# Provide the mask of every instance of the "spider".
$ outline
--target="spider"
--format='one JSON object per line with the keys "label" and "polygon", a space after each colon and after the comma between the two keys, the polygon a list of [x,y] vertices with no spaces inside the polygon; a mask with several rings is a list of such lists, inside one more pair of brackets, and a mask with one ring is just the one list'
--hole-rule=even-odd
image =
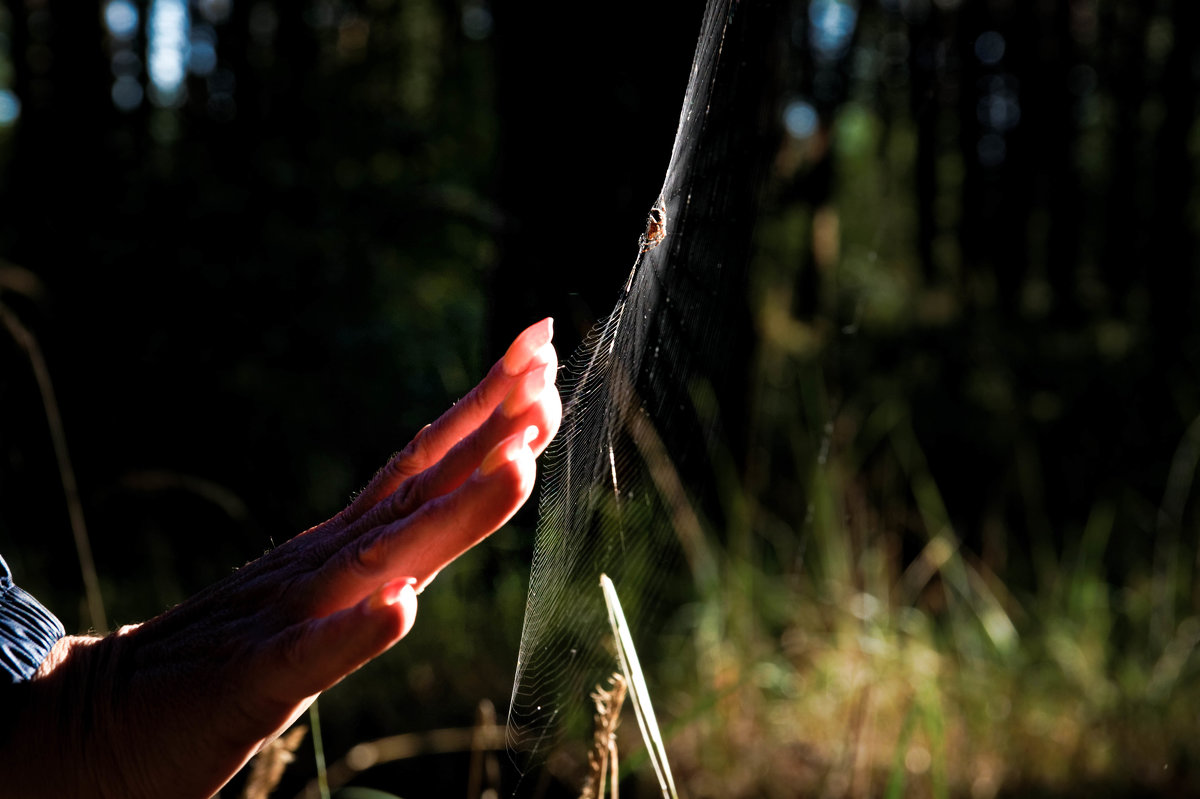
{"label": "spider", "polygon": [[659,205],[650,210],[646,229],[641,238],[641,253],[645,253],[652,249],[662,242],[666,234],[667,218],[665,204],[660,201]]}

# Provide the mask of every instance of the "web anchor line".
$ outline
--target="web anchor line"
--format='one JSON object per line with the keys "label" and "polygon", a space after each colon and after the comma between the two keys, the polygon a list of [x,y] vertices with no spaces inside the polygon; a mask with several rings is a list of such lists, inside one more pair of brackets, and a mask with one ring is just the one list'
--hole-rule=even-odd
{"label": "web anchor line", "polygon": [[567,366],[562,431],[544,458],[542,490],[525,617],[508,719],[509,753],[520,774],[513,796],[567,737],[592,724],[594,714],[585,705],[590,689],[613,672],[612,629],[603,596],[595,596],[596,578],[604,572],[621,585],[633,639],[652,626],[668,600],[663,591],[680,559],[696,563],[695,543],[703,533],[687,503],[689,491],[703,491],[712,477],[706,456],[723,430],[697,404],[692,388],[739,371],[739,345],[750,334],[738,312],[737,295],[746,276],[757,195],[770,162],[769,119],[776,99],[771,44],[785,28],[786,5],[772,1],[709,0],[664,182],[637,240],[632,264],[611,313],[600,321]]}

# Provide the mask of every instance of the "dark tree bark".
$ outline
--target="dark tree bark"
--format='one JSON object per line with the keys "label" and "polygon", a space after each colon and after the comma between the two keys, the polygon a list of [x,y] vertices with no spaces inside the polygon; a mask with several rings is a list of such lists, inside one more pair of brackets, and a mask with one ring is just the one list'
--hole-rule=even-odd
{"label": "dark tree bark", "polygon": [[1104,193],[1107,205],[1104,211],[1103,240],[1100,262],[1104,285],[1111,300],[1112,309],[1119,317],[1128,312],[1128,302],[1144,256],[1144,202],[1153,200],[1144,193],[1140,111],[1147,96],[1146,57],[1147,26],[1150,18],[1148,5],[1139,3],[1114,3],[1101,6],[1102,86],[1109,94],[1116,110],[1106,161],[1109,171]]}
{"label": "dark tree bark", "polygon": [[1066,4],[1040,5],[1036,74],[1029,75],[1026,109],[1022,117],[1030,123],[1038,204],[1044,206],[1048,229],[1045,243],[1046,275],[1053,294],[1052,313],[1065,323],[1077,319],[1079,310],[1077,286],[1085,202],[1075,156],[1080,132],[1078,121],[1079,98],[1071,89],[1071,70],[1079,63],[1070,26],[1070,7]]}
{"label": "dark tree bark", "polygon": [[1144,269],[1150,298],[1155,358],[1161,368],[1179,367],[1175,362],[1184,341],[1196,335],[1196,246],[1192,219],[1194,176],[1189,141],[1197,110],[1197,97],[1200,93],[1200,6],[1188,0],[1175,0],[1170,7],[1174,44],[1163,68],[1161,88],[1164,116],[1153,142],[1153,210],[1148,221]]}
{"label": "dark tree bark", "polygon": [[12,204],[6,211],[10,258],[41,273],[46,279],[56,279],[83,266],[76,245],[88,235],[95,219],[95,209],[103,207],[107,199],[96,190],[107,185],[102,176],[112,171],[105,150],[113,110],[109,97],[109,68],[104,51],[100,17],[94,10],[66,0],[37,5],[10,2],[13,25],[12,55],[15,72],[15,88],[23,104],[12,150],[21,155],[8,164],[5,193]]}
{"label": "dark tree bark", "polygon": [[910,87],[910,112],[916,126],[915,195],[917,223],[916,238],[917,254],[925,283],[930,286],[937,280],[937,273],[933,245],[938,232],[936,216],[938,141],[942,99],[937,66],[938,50],[947,42],[941,31],[942,12],[932,9],[911,22],[909,29],[910,45],[908,62]]}

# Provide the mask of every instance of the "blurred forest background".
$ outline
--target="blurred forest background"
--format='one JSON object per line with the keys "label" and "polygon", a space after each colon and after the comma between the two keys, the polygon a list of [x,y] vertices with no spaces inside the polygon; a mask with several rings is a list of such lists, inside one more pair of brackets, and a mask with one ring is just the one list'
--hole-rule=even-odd
{"label": "blurred forest background", "polygon": [[[713,536],[723,555],[718,637],[694,641],[684,621],[664,635],[679,662],[661,664],[657,699],[686,796],[1185,796],[1200,791],[1200,590],[1194,473],[1200,457],[1200,327],[1197,312],[1200,7],[1189,0],[795,0],[785,14],[789,56],[779,73],[779,148],[765,194],[747,295],[756,323],[748,463],[733,481],[744,502],[741,529]],[[561,4],[475,0],[5,0],[0,26],[0,549],[18,579],[76,631],[92,625],[73,530],[85,520],[109,628],[149,617],[337,510],[418,428],[463,394],[525,324],[553,314],[563,358],[616,300],[667,164],[703,8],[699,2],[605,3],[572,18]],[[421,618],[408,641],[321,699],[325,755],[331,761],[376,736],[472,726],[481,699],[506,708],[519,639],[535,517],[531,510],[454,566],[422,598]],[[415,758],[364,772],[355,782],[409,796],[480,795],[493,774],[468,752]],[[308,742],[278,792],[292,796],[316,773]],[[81,512],[74,520],[60,465],[66,444]],[[630,795],[655,794],[631,777]]]}

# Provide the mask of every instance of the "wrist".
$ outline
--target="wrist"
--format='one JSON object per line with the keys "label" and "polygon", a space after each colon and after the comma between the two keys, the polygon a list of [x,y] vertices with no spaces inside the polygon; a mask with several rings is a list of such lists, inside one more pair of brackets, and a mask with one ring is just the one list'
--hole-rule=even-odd
{"label": "wrist", "polygon": [[31,680],[13,687],[12,713],[6,721],[6,737],[0,757],[5,781],[5,795],[15,797],[75,797],[82,799],[127,795],[115,749],[118,739],[113,718],[119,644],[114,637],[67,636],[57,641]]}

